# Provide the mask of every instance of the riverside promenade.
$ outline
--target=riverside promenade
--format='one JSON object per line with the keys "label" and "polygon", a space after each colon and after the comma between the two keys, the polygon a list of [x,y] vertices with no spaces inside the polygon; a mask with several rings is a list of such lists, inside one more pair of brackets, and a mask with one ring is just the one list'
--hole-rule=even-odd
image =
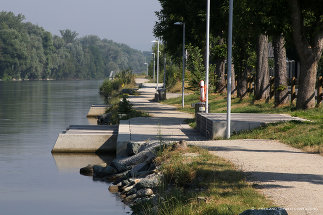
{"label": "riverside promenade", "polygon": [[185,113],[177,111],[175,107],[158,103],[152,101],[156,91],[156,83],[146,83],[148,79],[136,79],[136,84],[142,84],[142,88],[138,90],[139,95],[129,97],[129,101],[132,103],[134,108],[148,113],[150,117],[139,117],[120,121],[117,145],[117,156],[120,157],[126,156],[126,148],[128,142],[135,142],[144,143],[148,141],[164,141],[195,140],[207,140],[183,121],[195,117],[191,114]]}
{"label": "riverside promenade", "polygon": [[129,99],[136,109],[149,113],[150,117],[142,117],[125,120],[120,123],[118,141],[146,142],[148,140],[162,140],[167,141],[186,140],[188,144],[200,146],[208,149],[212,154],[226,159],[235,164],[237,168],[245,172],[250,183],[267,197],[273,201],[275,205],[286,208],[289,215],[305,215],[310,214],[319,215],[323,215],[323,156],[307,153],[276,141],[268,140],[206,140],[197,132],[188,125],[182,122],[188,118],[193,118],[193,115],[177,111],[175,107],[153,102],[156,84],[146,83],[147,79],[136,79],[136,83],[144,83],[143,88],[139,89],[140,96],[134,96]]}

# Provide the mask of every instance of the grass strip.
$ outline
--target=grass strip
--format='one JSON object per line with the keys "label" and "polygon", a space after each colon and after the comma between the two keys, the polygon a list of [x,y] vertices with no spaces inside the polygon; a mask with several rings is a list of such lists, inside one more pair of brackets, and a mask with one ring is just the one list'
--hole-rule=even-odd
{"label": "grass strip", "polygon": [[133,211],[137,214],[153,214],[164,215],[169,214],[176,215],[183,214],[187,215],[194,214],[208,214],[227,215],[238,214],[248,209],[255,208],[265,208],[275,206],[247,182],[244,174],[235,168],[232,163],[211,154],[207,150],[197,147],[187,147],[187,148],[174,150],[167,148],[155,159],[156,165],[160,165],[160,170],[163,175],[163,182],[158,193],[159,197],[155,202],[151,200],[147,202],[133,206]]}
{"label": "grass strip", "polygon": [[[296,110],[294,106],[290,105],[276,108],[274,106],[273,101],[268,102],[262,101],[255,101],[251,95],[243,100],[236,98],[232,98],[232,113],[265,113],[288,114],[310,120],[309,122],[298,122],[294,121],[290,122],[269,124],[270,125],[249,131],[245,131],[231,135],[231,139],[270,139],[277,140],[308,152],[317,153],[323,153],[323,107],[306,110]],[[219,94],[210,94],[209,98],[210,112],[213,113],[221,113],[226,112],[226,96]],[[181,110],[181,98],[174,98],[164,101],[164,103],[177,106],[180,110],[185,112],[194,113],[194,109],[191,107],[191,103],[199,102],[199,95],[195,94],[185,96],[185,108]],[[195,127],[195,122],[189,121],[191,126]]]}

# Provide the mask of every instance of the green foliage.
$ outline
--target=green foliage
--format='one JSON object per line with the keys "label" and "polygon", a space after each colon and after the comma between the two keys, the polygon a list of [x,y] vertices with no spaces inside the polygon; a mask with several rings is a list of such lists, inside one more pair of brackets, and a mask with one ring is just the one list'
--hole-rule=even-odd
{"label": "green foliage", "polygon": [[125,120],[136,117],[148,117],[149,115],[140,111],[133,109],[132,105],[128,99],[128,97],[125,93],[123,96],[122,94],[122,100],[111,105],[111,107],[107,109],[106,113],[110,113],[110,124],[118,124],[120,120]]}
{"label": "green foliage", "polygon": [[125,93],[123,96],[122,94],[122,100],[119,104],[118,111],[118,113],[123,114],[129,114],[131,112],[132,108],[133,105],[129,102],[128,97]]}
{"label": "green foliage", "polygon": [[105,79],[100,87],[99,92],[105,99],[108,102],[110,98],[119,94],[119,90],[124,86],[126,85],[133,84],[134,82],[134,75],[131,70],[126,70],[116,74],[114,79],[113,80],[107,79]]}
{"label": "green foliage", "polygon": [[205,71],[203,63],[203,58],[201,52],[201,50],[197,47],[195,45],[195,47],[191,44],[190,44],[186,47],[188,52],[187,63],[187,68],[190,72],[189,80],[190,86],[191,89],[195,90],[199,89],[199,83],[205,76]]}
{"label": "green foliage", "polygon": [[173,87],[180,78],[181,72],[182,71],[181,68],[173,64],[169,65],[167,65],[166,80],[166,87],[169,88]]}
{"label": "green foliage", "polygon": [[96,36],[86,36],[81,38],[77,38],[78,33],[68,29],[60,31],[61,37],[55,36],[38,26],[28,22],[24,22],[24,16],[20,14],[16,15],[11,12],[0,12],[0,79],[98,79],[102,79],[110,75],[110,71],[118,72],[124,70],[131,69],[135,72],[140,72],[145,71],[144,60],[144,56],[142,52],[133,49],[123,44],[117,44],[110,40],[102,39]]}
{"label": "green foliage", "polygon": [[223,40],[220,36],[214,37],[212,36],[210,39],[210,54],[213,58],[218,59],[226,59],[227,55],[227,46],[223,41]]}
{"label": "green foliage", "polygon": [[275,90],[279,91],[283,91],[288,87],[284,85],[279,85],[277,89]]}

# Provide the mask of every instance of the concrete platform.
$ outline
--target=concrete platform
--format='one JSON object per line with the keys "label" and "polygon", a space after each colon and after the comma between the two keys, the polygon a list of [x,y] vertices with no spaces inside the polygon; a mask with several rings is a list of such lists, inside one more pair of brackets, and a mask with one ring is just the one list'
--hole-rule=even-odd
{"label": "concrete platform", "polygon": [[72,125],[65,131],[58,136],[56,143],[52,149],[52,153],[106,153],[115,152],[116,150],[117,133],[118,127],[116,126],[80,126]]}
{"label": "concrete platform", "polygon": [[103,105],[99,104],[95,105],[96,104],[92,105],[91,106],[87,115],[87,117],[97,117],[105,113],[106,109],[110,106],[106,105]]}
{"label": "concrete platform", "polygon": [[[269,114],[247,113],[231,113],[231,134],[237,132],[241,131],[250,130],[271,123],[283,122],[296,120],[297,121],[304,121],[306,120],[296,117],[292,117],[286,114]],[[197,127],[201,134],[206,137],[210,139],[214,139],[217,137],[226,137],[226,129],[227,125],[226,118],[226,113],[211,113],[207,114],[203,113],[198,113],[196,117]]]}

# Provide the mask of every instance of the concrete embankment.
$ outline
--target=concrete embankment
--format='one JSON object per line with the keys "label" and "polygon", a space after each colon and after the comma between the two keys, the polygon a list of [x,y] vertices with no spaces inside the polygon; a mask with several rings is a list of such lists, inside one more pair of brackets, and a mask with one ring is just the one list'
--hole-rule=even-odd
{"label": "concrete embankment", "polygon": [[[292,117],[287,114],[272,114],[250,113],[231,113],[231,134],[238,132],[255,129],[259,127],[264,126],[270,123],[274,123],[292,121],[307,121],[297,117]],[[203,113],[199,113],[196,117],[197,130],[199,130],[200,134],[210,139],[214,139],[220,137],[224,138],[226,135],[227,124],[226,113],[209,113],[207,114]]]}
{"label": "concrete embankment", "polygon": [[106,105],[94,104],[93,106],[92,104],[87,115],[87,117],[98,117],[105,113],[106,109],[110,106]]}
{"label": "concrete embankment", "polygon": [[116,152],[116,142],[118,130],[118,126],[82,125],[72,125],[64,132],[59,135],[55,145],[53,149],[52,148],[52,153],[97,153]]}

